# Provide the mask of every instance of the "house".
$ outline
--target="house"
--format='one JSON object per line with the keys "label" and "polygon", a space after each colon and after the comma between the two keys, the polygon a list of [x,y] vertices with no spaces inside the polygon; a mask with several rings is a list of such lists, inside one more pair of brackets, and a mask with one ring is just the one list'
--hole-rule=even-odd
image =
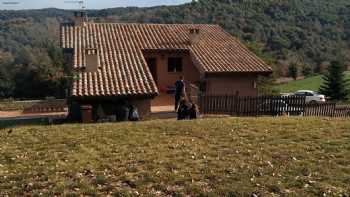
{"label": "house", "polygon": [[92,106],[94,117],[99,113],[108,114],[113,114],[114,108],[118,103],[127,101],[138,108],[142,117],[147,116],[150,112],[152,100],[160,96],[171,92],[174,82],[183,75],[187,83],[199,87],[203,94],[237,94],[251,96],[257,95],[256,82],[258,75],[270,75],[273,69],[245,47],[239,40],[226,32],[220,26],[201,24],[197,25],[191,24],[133,24],[84,22],[84,17],[77,16],[75,24],[65,24],[61,26],[61,45],[64,50],[66,63],[71,65],[76,76],[72,83],[70,92],[71,112],[78,111],[81,106]]}

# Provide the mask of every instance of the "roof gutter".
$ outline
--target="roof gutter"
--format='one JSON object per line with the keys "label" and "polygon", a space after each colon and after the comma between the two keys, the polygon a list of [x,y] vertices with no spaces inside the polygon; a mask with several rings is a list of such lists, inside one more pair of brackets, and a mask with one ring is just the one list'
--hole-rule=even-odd
{"label": "roof gutter", "polygon": [[87,101],[100,100],[109,101],[127,99],[152,99],[159,95],[158,93],[150,93],[152,94],[136,95],[110,95],[92,96],[70,96],[69,98],[70,100],[83,101]]}
{"label": "roof gutter", "polygon": [[273,73],[273,71],[271,70],[269,71],[235,71],[219,72],[206,72],[204,73],[205,77],[214,76],[229,76],[243,74],[249,74],[264,75],[268,75]]}

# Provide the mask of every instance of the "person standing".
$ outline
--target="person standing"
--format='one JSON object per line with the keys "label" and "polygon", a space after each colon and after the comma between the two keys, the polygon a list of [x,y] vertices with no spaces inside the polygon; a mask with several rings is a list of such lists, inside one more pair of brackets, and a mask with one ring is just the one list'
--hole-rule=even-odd
{"label": "person standing", "polygon": [[176,112],[179,106],[179,103],[181,99],[181,98],[185,96],[185,86],[184,77],[182,76],[180,76],[179,81],[178,79],[175,83],[175,110]]}

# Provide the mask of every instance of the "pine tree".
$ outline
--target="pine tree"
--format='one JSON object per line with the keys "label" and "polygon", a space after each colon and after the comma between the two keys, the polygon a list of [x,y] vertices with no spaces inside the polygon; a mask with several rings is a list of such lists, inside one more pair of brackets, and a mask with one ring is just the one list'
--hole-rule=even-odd
{"label": "pine tree", "polygon": [[324,94],[332,100],[338,101],[342,101],[347,100],[350,92],[349,85],[349,80],[346,79],[344,74],[345,68],[339,62],[335,61],[331,63],[331,64],[327,69],[327,73],[325,74],[323,78],[324,82],[320,89],[320,93]]}

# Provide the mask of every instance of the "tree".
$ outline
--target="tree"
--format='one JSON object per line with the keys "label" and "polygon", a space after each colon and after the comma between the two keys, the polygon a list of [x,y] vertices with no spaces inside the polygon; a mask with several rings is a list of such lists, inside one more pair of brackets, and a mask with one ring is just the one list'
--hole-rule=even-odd
{"label": "tree", "polygon": [[298,68],[296,64],[291,64],[290,66],[289,64],[288,71],[288,76],[294,78],[292,79],[296,80],[298,76]]}
{"label": "tree", "polygon": [[269,75],[271,76],[259,76],[257,80],[257,86],[258,94],[261,95],[278,95],[280,93],[278,89],[276,89],[274,85],[275,85],[275,79],[273,75]]}
{"label": "tree", "polygon": [[11,54],[9,53],[1,53],[1,50],[0,53],[0,98],[5,98],[12,97],[13,95],[14,85],[15,85],[12,78],[12,74],[10,71],[11,65],[12,67],[13,58]]}
{"label": "tree", "polygon": [[[323,69],[328,67],[329,61],[336,60],[341,61],[345,60],[349,61],[350,25],[350,11],[349,0],[307,0],[303,1],[291,0],[282,1],[276,0],[266,1],[252,0],[248,1],[236,0],[195,0],[191,3],[175,6],[162,6],[151,8],[139,8],[135,7],[106,9],[102,10],[89,10],[89,16],[96,21],[104,22],[139,23],[164,23],[180,24],[184,23],[203,24],[218,24],[225,30],[244,42],[260,57],[268,64],[272,66],[276,74],[283,76],[288,75],[288,67],[291,62],[298,65],[299,74],[307,75],[311,70],[307,67],[305,71],[301,66],[308,64],[314,73],[323,73]],[[0,51],[11,54],[13,58],[8,65],[0,62],[0,66],[6,71],[6,76],[1,81],[3,91],[15,98],[20,97],[26,97],[30,98],[37,97],[35,91],[20,91],[27,93],[23,95],[16,95],[12,90],[28,89],[25,85],[33,82],[33,87],[37,87],[36,83],[40,83],[40,87],[49,87],[40,91],[47,96],[53,96],[63,88],[55,89],[62,79],[60,75],[69,76],[68,69],[61,63],[63,59],[59,52],[59,24],[72,19],[71,11],[52,9],[43,9],[45,10],[0,11]],[[34,81],[22,81],[14,76],[33,76]],[[16,69],[26,66],[32,67],[29,69]]]}
{"label": "tree", "polygon": [[348,97],[350,92],[349,87],[349,80],[346,79],[344,73],[345,69],[343,65],[342,65],[337,61],[333,61],[327,69],[327,73],[325,74],[323,78],[324,82],[320,89],[320,93],[324,94],[332,100],[341,101],[345,101]]}
{"label": "tree", "polygon": [[308,65],[304,65],[302,68],[302,74],[306,77],[307,77],[313,74],[313,72],[312,68]]}

